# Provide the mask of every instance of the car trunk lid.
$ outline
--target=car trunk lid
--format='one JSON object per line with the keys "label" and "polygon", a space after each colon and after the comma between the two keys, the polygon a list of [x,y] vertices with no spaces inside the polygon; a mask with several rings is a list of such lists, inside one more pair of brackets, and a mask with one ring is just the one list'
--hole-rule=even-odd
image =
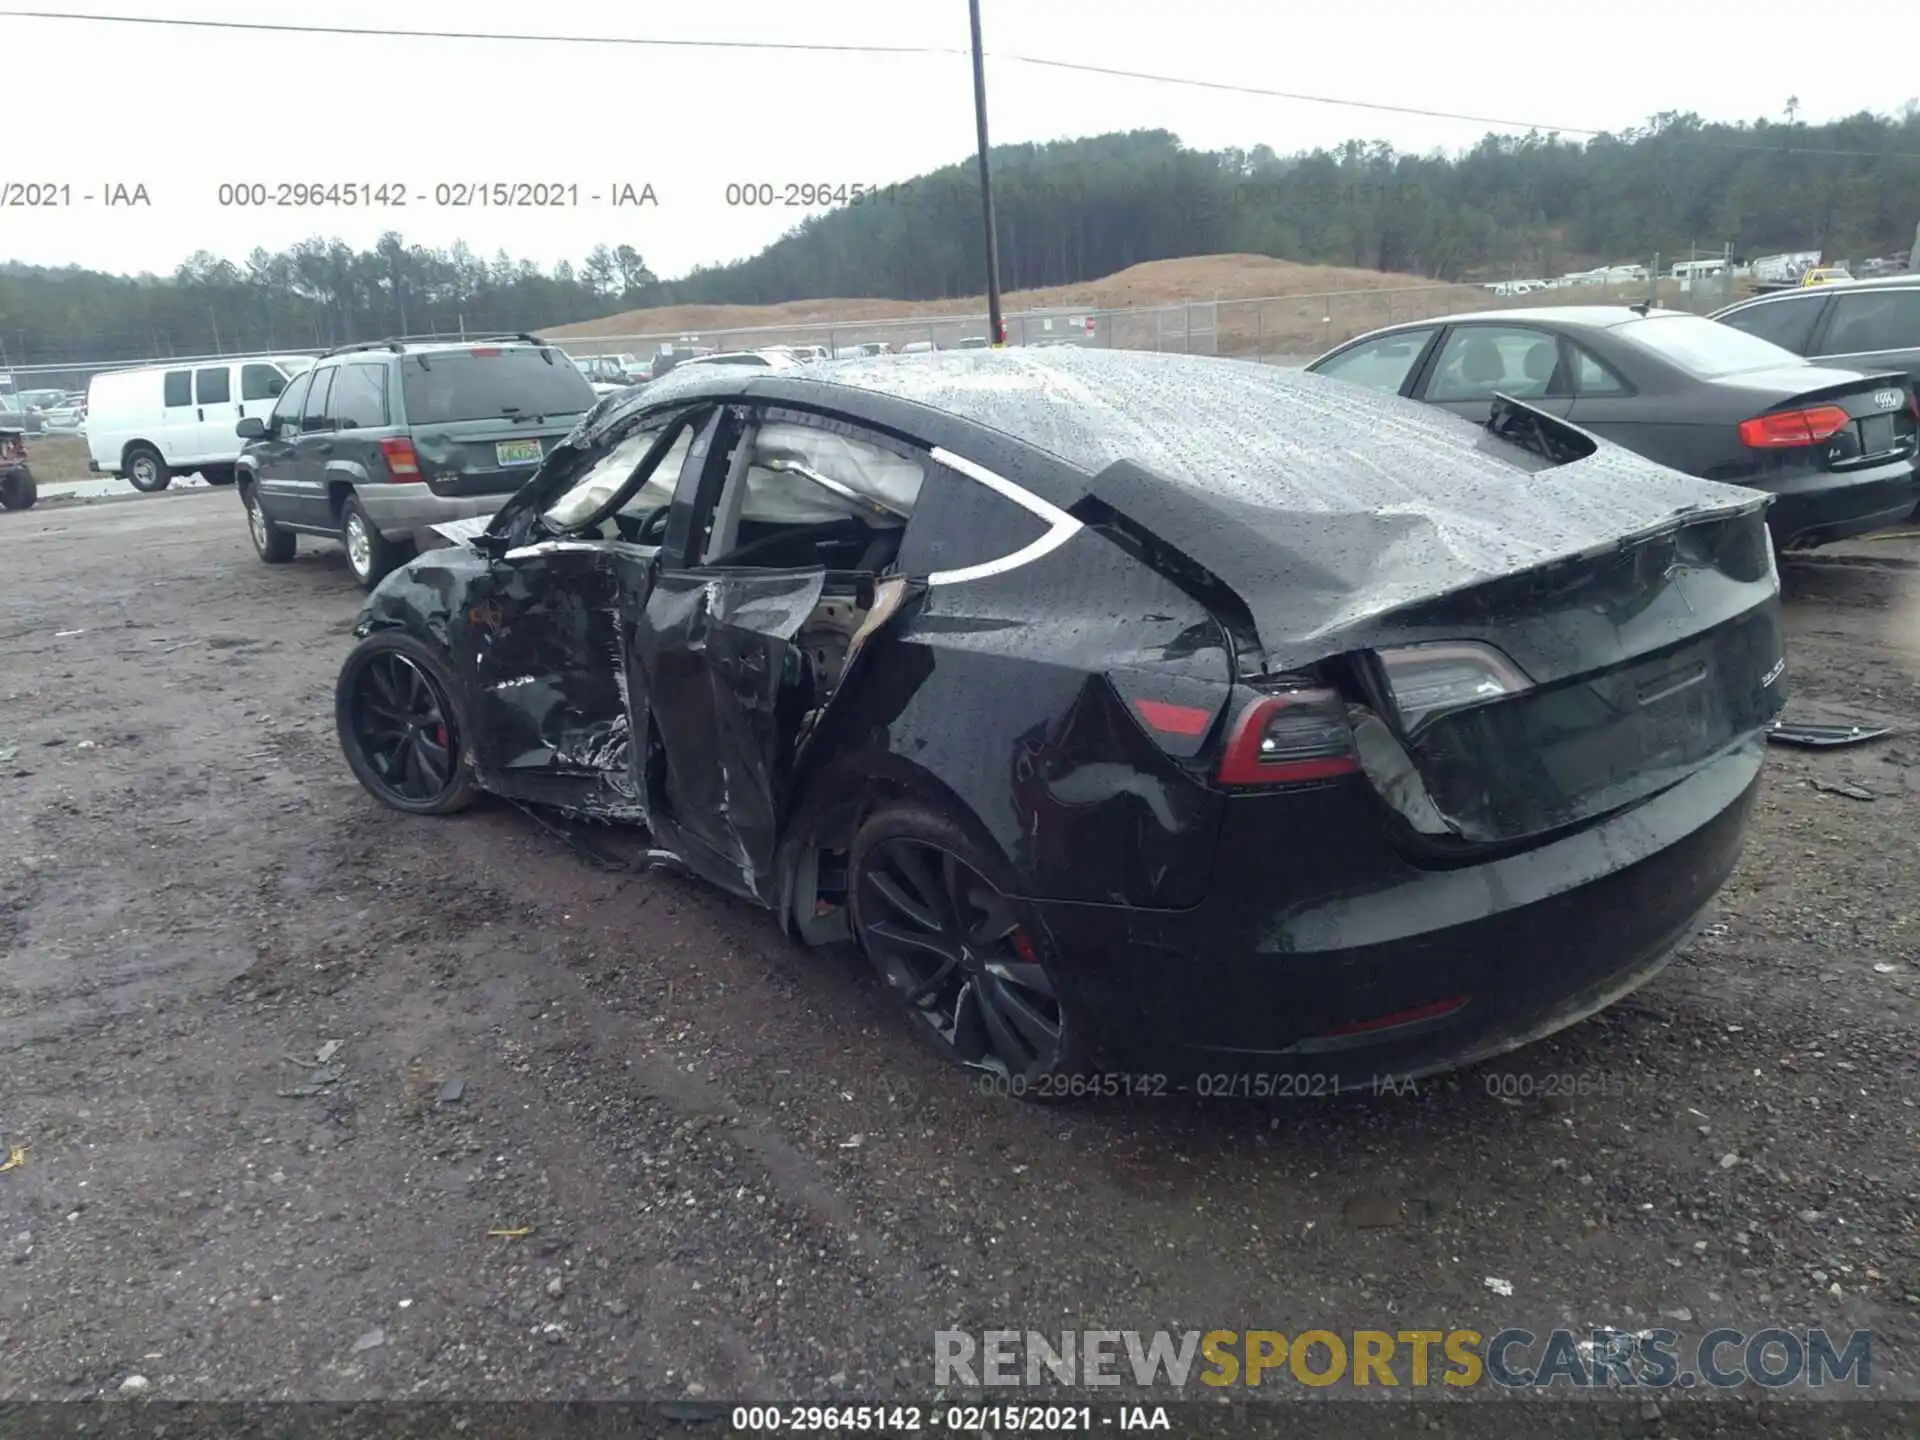
{"label": "car trunk lid", "polygon": [[[1534,840],[1630,806],[1678,782],[1735,746],[1757,742],[1785,704],[1784,665],[1777,583],[1760,504],[1738,514],[1698,520],[1633,536],[1611,548],[1481,586],[1386,617],[1368,651],[1352,658],[1368,703],[1354,710],[1363,768],[1389,802],[1426,838],[1473,845],[1510,845]],[[1483,647],[1511,666],[1514,679],[1481,699],[1409,713],[1408,657]]]}

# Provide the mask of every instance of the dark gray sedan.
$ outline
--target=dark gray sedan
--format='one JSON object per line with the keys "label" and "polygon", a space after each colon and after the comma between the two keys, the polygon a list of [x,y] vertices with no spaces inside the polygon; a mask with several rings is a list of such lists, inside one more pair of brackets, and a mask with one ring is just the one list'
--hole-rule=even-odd
{"label": "dark gray sedan", "polygon": [[1915,470],[1917,401],[1907,374],[1815,365],[1768,341],[1700,316],[1635,306],[1592,306],[1493,311],[1410,323],[1366,334],[1325,354],[1307,370],[1416,399],[1483,422],[1497,394],[1516,398],[1677,470],[1773,493],[1768,523],[1780,549],[1805,549],[1902,523],[1914,512],[1920,489]]}

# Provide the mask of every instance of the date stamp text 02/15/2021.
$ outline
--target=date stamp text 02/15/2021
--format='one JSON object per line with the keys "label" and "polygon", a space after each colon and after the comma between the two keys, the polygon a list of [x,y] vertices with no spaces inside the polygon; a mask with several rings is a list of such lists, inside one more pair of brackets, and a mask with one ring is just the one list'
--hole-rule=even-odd
{"label": "date stamp text 02/15/2021", "polygon": [[1487,1069],[1465,1076],[1419,1078],[1409,1075],[1344,1076],[1307,1071],[1260,1073],[1233,1070],[1176,1077],[1167,1074],[1104,1072],[1026,1077],[982,1070],[970,1082],[980,1095],[1040,1099],[1156,1099],[1180,1096],[1227,1100],[1277,1100],[1369,1096],[1375,1098],[1412,1098],[1444,1084],[1463,1085],[1509,1103],[1626,1096],[1630,1078],[1622,1072],[1585,1070],[1537,1074],[1508,1070]]}

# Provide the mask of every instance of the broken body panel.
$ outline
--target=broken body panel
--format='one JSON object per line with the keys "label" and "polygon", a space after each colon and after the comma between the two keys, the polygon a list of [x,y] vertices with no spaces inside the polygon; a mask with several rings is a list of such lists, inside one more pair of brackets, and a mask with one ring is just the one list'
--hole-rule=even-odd
{"label": "broken body panel", "polygon": [[[485,531],[421,556],[369,597],[359,633],[392,626],[435,637],[464,689],[471,764],[483,788],[607,819],[638,821],[700,875],[768,906],[809,941],[842,935],[840,855],[875,796],[906,795],[941,806],[1005,855],[1054,936],[1065,988],[1119,1054],[1169,1033],[1195,1051],[1278,1053],[1368,1009],[1438,1005],[1448,985],[1507,986],[1514,1005],[1480,1004],[1472,1043],[1502,1047],[1658,968],[1732,867],[1769,725],[1782,704],[1778,593],[1761,496],[1664,471],[1525,407],[1495,408],[1506,440],[1417,406],[1225,361],[1153,366],[1157,390],[1097,352],[951,358],[936,367],[863,360],[745,381],[693,366],[597,409]],[[710,565],[719,494],[741,475],[742,406],[848,424],[923,464],[927,482],[887,569]],[[553,535],[538,516],[608,452],[674,414],[693,432],[657,545]],[[1355,763],[1312,783],[1245,789],[1219,779],[1223,738],[1251,702],[1306,687],[1336,695],[1353,725]],[[1012,477],[1046,522],[1008,564],[941,569],[957,468]],[[1387,658],[1439,645],[1493,654],[1507,688],[1430,714],[1411,712]],[[1622,945],[1581,941],[1563,978],[1485,973],[1487,943],[1551,954],[1553,925],[1584,926],[1600,893],[1639,908]],[[1203,994],[1210,974],[1263,956],[1249,1009],[1223,1031]],[[663,433],[608,505],[640,491],[671,447]],[[1289,406],[1284,427],[1248,429],[1259,402]]]}

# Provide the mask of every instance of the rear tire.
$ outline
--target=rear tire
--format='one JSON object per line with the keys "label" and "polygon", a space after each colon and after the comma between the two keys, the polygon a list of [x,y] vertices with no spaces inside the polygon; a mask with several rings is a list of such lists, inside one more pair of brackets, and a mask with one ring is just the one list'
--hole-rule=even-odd
{"label": "rear tire", "polygon": [[127,450],[124,457],[125,475],[135,489],[143,493],[156,493],[166,490],[171,483],[172,473],[158,451],[148,445],[136,444]]}
{"label": "rear tire", "polygon": [[268,517],[260,506],[255,486],[249,485],[241,489],[241,499],[247,514],[250,537],[262,561],[271,564],[283,564],[291,561],[296,553],[297,538],[294,533],[281,528]]}
{"label": "rear tire", "polygon": [[984,1088],[1043,1104],[1084,1094],[1070,1082],[1094,1073],[1086,1038],[1068,1013],[1054,981],[1047,934],[1029,905],[1016,897],[1018,883],[1005,860],[936,807],[896,801],[875,812],[859,829],[849,856],[849,896],[854,935],[882,979],[902,1003],[917,1040],[948,1061],[978,1072]]}
{"label": "rear tire", "polygon": [[343,752],[356,777],[374,797],[390,808],[417,815],[448,815],[469,807],[479,794],[468,753],[464,711],[456,684],[436,649],[413,636],[397,630],[376,632],[360,642],[344,662],[336,686],[336,726]]}
{"label": "rear tire", "polygon": [[409,558],[411,547],[403,542],[392,541],[381,535],[356,498],[349,495],[341,511],[341,543],[346,551],[350,570],[364,590],[372,591],[385,576]]}
{"label": "rear tire", "polygon": [[37,498],[37,487],[29,469],[22,467],[0,477],[0,507],[9,510],[24,510],[32,507]]}

